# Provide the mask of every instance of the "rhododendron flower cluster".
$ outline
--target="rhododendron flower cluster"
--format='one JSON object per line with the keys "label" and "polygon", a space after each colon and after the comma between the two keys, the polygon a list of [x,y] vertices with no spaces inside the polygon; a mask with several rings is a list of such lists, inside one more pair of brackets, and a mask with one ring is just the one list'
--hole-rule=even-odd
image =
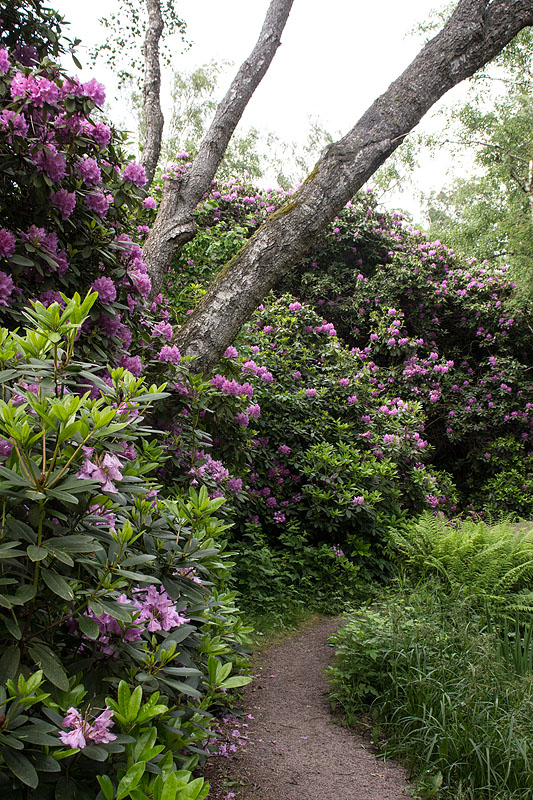
{"label": "rhododendron flower cluster", "polygon": [[118,490],[113,482],[122,480],[121,463],[117,456],[110,453],[106,453],[102,456],[94,456],[94,462],[92,459],[94,452],[94,448],[90,447],[83,447],[85,458],[84,464],[77,474],[78,479],[93,480],[100,481],[102,491],[116,494]]}
{"label": "rhododendron flower cluster", "polygon": [[92,725],[89,721],[88,710],[83,717],[80,712],[73,707],[70,707],[63,721],[63,727],[72,729],[60,733],[59,737],[62,743],[69,747],[82,749],[91,744],[105,744],[115,740],[118,737],[109,730],[113,725],[113,711],[108,707],[92,720]]}

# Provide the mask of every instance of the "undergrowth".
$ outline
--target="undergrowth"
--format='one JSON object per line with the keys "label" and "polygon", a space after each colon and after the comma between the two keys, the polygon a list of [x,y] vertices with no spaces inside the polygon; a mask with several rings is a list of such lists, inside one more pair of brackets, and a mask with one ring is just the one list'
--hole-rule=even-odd
{"label": "undergrowth", "polygon": [[338,648],[335,661],[330,670],[332,703],[342,708],[350,725],[360,721],[361,714],[371,714],[374,738],[382,744],[386,754],[403,760],[411,771],[420,797],[444,797],[456,800],[524,800],[533,796],[533,594],[529,588],[533,567],[533,532],[530,526],[503,523],[491,526],[470,521],[456,524],[426,514],[419,519],[390,532],[391,550],[396,553],[398,572],[396,579],[364,608],[352,611],[333,639]]}

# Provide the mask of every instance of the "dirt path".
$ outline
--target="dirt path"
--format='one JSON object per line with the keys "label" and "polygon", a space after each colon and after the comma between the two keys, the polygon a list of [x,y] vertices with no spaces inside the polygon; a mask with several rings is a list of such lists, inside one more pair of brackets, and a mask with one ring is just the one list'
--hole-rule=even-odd
{"label": "dirt path", "polygon": [[326,699],[327,681],[322,672],[332,657],[332,649],[327,646],[328,637],[334,632],[338,624],[334,619],[322,619],[284,642],[269,649],[262,657],[257,668],[258,676],[245,691],[243,715],[236,719],[228,719],[222,729],[226,742],[221,751],[227,754],[209,759],[206,776],[211,782],[210,800],[371,800],[406,800],[407,779],[405,771],[396,764],[377,759],[371,751],[368,741],[334,722]]}

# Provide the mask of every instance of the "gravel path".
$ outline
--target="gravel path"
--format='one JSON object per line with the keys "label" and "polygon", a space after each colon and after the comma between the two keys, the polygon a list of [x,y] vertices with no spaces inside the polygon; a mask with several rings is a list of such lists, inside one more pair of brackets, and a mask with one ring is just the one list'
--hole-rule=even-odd
{"label": "gravel path", "polygon": [[244,692],[244,714],[237,720],[228,720],[224,728],[228,748],[237,749],[225,757],[216,756],[210,759],[204,773],[211,783],[210,800],[314,800],[407,800],[407,775],[397,763],[380,761],[372,752],[368,741],[336,723],[331,715],[326,697],[327,683],[323,671],[332,657],[332,650],[327,644],[328,637],[336,630],[338,622],[332,619],[321,619],[284,642],[269,649],[263,654],[256,669],[259,675]]}

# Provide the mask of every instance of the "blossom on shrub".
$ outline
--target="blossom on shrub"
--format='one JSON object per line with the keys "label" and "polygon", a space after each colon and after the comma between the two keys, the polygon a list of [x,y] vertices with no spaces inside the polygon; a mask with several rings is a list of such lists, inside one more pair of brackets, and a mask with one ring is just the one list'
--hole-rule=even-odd
{"label": "blossom on shrub", "polygon": [[117,493],[117,489],[113,482],[122,480],[123,477],[120,471],[122,467],[120,460],[114,455],[106,452],[102,458],[95,458],[97,464],[90,460],[94,452],[94,448],[88,447],[83,447],[85,458],[84,464],[77,474],[78,479],[95,480],[100,481],[102,492]]}
{"label": "blossom on shrub", "polygon": [[157,355],[159,361],[173,364],[177,364],[181,361],[181,356],[179,350],[175,345],[171,346],[167,345],[164,345],[159,352],[158,357]]}
{"label": "blossom on shrub", "polygon": [[122,179],[135,185],[135,186],[142,187],[146,184],[146,174],[143,166],[134,162],[130,162],[124,169],[122,173]]}
{"label": "blossom on shrub", "polygon": [[113,741],[118,737],[108,729],[114,724],[112,720],[113,711],[108,707],[94,719],[91,725],[88,720],[88,712],[82,717],[81,713],[73,707],[70,707],[63,721],[63,727],[73,729],[67,732],[66,731],[59,733],[59,738],[63,744],[69,747],[83,749],[89,744],[104,744]]}
{"label": "blossom on shrub", "polygon": [[91,283],[91,288],[98,293],[100,302],[101,301],[105,306],[115,301],[117,294],[115,285],[112,279],[106,276],[102,276]]}
{"label": "blossom on shrub", "polygon": [[51,202],[59,208],[63,220],[66,220],[72,213],[76,204],[76,196],[75,192],[68,192],[66,188],[61,188],[57,192],[51,193],[50,198]]}

